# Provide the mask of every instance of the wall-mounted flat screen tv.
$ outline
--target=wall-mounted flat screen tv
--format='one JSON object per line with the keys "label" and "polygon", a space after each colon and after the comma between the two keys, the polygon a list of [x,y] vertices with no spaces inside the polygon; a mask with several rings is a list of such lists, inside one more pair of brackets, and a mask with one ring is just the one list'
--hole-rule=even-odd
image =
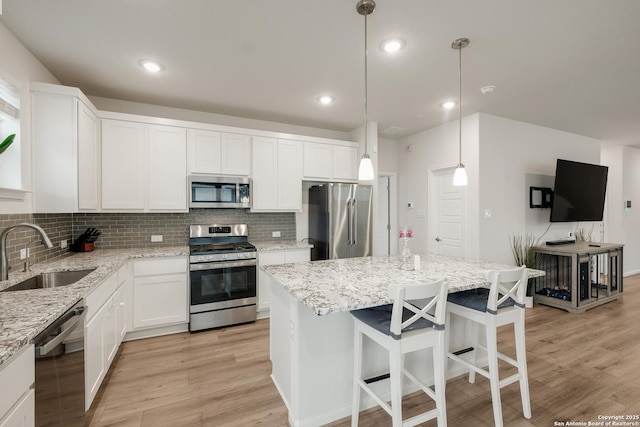
{"label": "wall-mounted flat screen tv", "polygon": [[556,167],[555,183],[550,218],[550,222],[602,221],[603,217],[607,179],[608,167],[598,165],[558,159]]}

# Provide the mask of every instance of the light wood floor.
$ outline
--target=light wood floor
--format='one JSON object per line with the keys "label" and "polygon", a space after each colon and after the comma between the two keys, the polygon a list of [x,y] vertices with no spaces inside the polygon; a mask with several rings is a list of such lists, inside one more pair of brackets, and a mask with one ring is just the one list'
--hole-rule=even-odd
{"label": "light wood floor", "polygon": [[[287,411],[270,379],[268,319],[256,323],[191,334],[187,333],[124,343],[88,414],[90,427],[122,426],[184,427],[191,426],[243,426],[259,424],[267,426],[287,426]],[[527,420],[522,417],[518,384],[513,384],[501,390],[505,426],[554,426],[554,421],[598,421],[598,415],[640,415],[640,275],[625,279],[624,299],[606,304],[578,315],[540,305],[528,310],[526,319],[527,351],[533,419]],[[463,376],[448,381],[446,393],[449,426],[493,426],[489,381],[479,376],[474,384],[469,384]],[[389,417],[379,408],[361,413],[360,426],[391,426]],[[405,417],[431,403],[420,393],[404,398]],[[499,334],[500,350],[515,357],[512,329],[505,327]],[[350,425],[350,418],[345,418],[329,425],[335,427]],[[507,375],[511,372],[506,366],[501,375]],[[423,426],[437,426],[434,420]]]}

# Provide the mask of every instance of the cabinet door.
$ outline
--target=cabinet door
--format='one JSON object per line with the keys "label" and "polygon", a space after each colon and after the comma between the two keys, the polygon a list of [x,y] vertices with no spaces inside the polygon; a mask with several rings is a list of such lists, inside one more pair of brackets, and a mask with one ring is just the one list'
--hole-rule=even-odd
{"label": "cabinet door", "polygon": [[78,208],[81,210],[97,210],[100,206],[100,195],[99,191],[100,183],[100,158],[99,135],[99,120],[87,106],[82,102],[78,100],[77,103],[78,107],[77,112],[78,164]]}
{"label": "cabinet door", "polygon": [[77,120],[77,111],[76,98],[63,95],[35,92],[32,95],[32,134],[33,148],[32,153],[34,209],[36,213],[49,213],[76,212],[78,208],[77,198],[78,194]]}
{"label": "cabinet door", "polygon": [[290,263],[303,262],[310,261],[310,249],[296,249],[290,250],[285,252],[285,263]]}
{"label": "cabinet door", "polygon": [[155,210],[187,211],[186,181],[187,177],[186,166],[187,143],[186,138],[186,129],[168,126],[148,125],[148,151],[148,209]]}
{"label": "cabinet door", "polygon": [[275,138],[253,137],[252,195],[252,210],[274,210],[278,208],[278,173],[279,169],[278,160],[278,142]]}
{"label": "cabinet door", "polygon": [[6,417],[0,419],[0,427],[31,427],[35,425],[35,391],[32,389],[25,393],[16,405],[7,413]]}
{"label": "cabinet door", "polygon": [[119,345],[122,341],[127,332],[126,317],[127,310],[126,309],[126,292],[129,281],[128,280],[120,286],[115,296],[116,311],[117,325],[117,344]]}
{"label": "cabinet door", "polygon": [[103,327],[106,309],[106,303],[93,317],[85,326],[85,408],[89,408],[95,396],[106,373],[107,365],[107,360],[105,357],[105,351]]}
{"label": "cabinet door", "polygon": [[158,276],[138,277],[134,278],[133,287],[133,328],[140,328],[169,325],[188,321],[188,296],[187,277],[184,273]]}
{"label": "cabinet door", "polygon": [[117,120],[103,120],[102,125],[102,208],[107,209],[144,209],[144,178],[145,174],[144,149],[144,124]]}
{"label": "cabinet door", "polygon": [[221,174],[246,176],[250,176],[251,162],[251,138],[245,135],[221,133]]}
{"label": "cabinet door", "polygon": [[117,307],[115,295],[114,294],[106,304],[106,310],[103,324],[104,346],[104,360],[106,360],[106,365],[105,370],[107,370],[114,358],[118,348],[118,330]]}
{"label": "cabinet door", "polygon": [[333,147],[333,172],[332,170],[333,179],[341,181],[347,180],[348,181],[357,181],[358,155],[358,147],[342,146],[337,145]]}
{"label": "cabinet door", "polygon": [[277,187],[278,191],[277,198],[277,205],[280,210],[302,210],[302,143],[297,141],[282,140],[278,140],[277,161]]}
{"label": "cabinet door", "polygon": [[219,132],[193,129],[189,129],[187,133],[188,147],[188,174],[195,174],[202,173],[209,174],[222,174],[221,149],[221,136]]}
{"label": "cabinet door", "polygon": [[332,145],[318,143],[304,142],[303,165],[303,174],[304,178],[313,179],[323,179],[330,180],[332,177],[332,162],[333,156],[332,149]]}

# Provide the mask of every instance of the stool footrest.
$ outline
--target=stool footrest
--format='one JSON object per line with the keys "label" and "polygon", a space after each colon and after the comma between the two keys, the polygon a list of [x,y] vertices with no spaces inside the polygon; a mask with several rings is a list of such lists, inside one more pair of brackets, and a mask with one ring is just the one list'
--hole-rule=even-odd
{"label": "stool footrest", "polygon": [[402,427],[412,427],[430,420],[436,418],[438,415],[438,408],[431,410],[403,421]]}
{"label": "stool footrest", "polygon": [[502,388],[511,384],[518,382],[522,377],[521,373],[517,373],[509,377],[502,379],[499,384],[500,388]]}
{"label": "stool footrest", "polygon": [[490,379],[489,372],[481,368],[480,368],[465,360],[452,353],[448,353],[447,355],[450,359],[459,363],[481,375],[488,379]]}

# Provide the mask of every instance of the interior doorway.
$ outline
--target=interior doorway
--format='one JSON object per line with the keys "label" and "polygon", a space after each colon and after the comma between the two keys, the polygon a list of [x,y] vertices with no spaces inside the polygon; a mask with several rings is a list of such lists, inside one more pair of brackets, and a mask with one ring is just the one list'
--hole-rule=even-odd
{"label": "interior doorway", "polygon": [[431,253],[464,258],[466,257],[466,211],[467,199],[466,186],[461,187],[453,186],[453,176],[455,167],[431,170],[429,174],[429,243],[428,247]]}

